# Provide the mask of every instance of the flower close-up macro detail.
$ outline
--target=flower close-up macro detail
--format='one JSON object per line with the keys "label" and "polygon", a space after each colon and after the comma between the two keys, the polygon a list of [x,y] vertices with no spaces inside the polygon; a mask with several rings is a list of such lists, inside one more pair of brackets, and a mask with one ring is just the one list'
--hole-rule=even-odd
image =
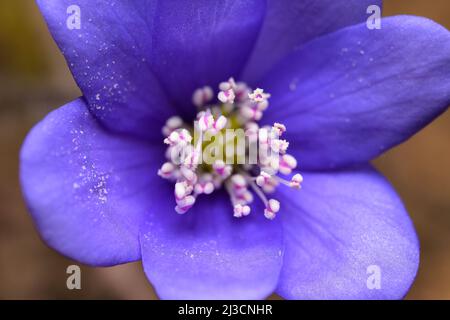
{"label": "flower close-up macro detail", "polygon": [[[37,4],[54,39],[65,58],[82,96],[51,112],[28,133],[20,153],[20,181],[25,202],[43,242],[63,255],[90,266],[111,266],[141,260],[146,276],[161,299],[263,299],[274,293],[286,299],[402,299],[415,279],[419,264],[419,242],[413,224],[399,196],[386,178],[372,166],[371,161],[411,137],[447,110],[450,103],[450,31],[427,18],[407,15],[383,17],[373,29],[368,22],[368,8],[382,8],[382,0],[142,0],[130,1],[108,0],[37,0]],[[370,283],[371,269],[381,274],[381,282]],[[238,133],[242,133],[244,147],[234,149]],[[228,138],[229,131],[237,135]]]}

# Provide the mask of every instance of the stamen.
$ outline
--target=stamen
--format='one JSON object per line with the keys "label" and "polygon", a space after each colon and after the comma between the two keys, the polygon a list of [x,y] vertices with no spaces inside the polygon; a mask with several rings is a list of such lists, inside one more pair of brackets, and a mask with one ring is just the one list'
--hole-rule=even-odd
{"label": "stamen", "polygon": [[177,206],[175,207],[175,211],[180,214],[184,214],[185,213],[193,206],[195,202],[195,198],[192,196],[188,196],[179,201],[177,201]]}
{"label": "stamen", "polygon": [[236,195],[236,200],[237,198],[238,203],[243,204],[252,203],[253,201],[253,196],[251,192],[247,189],[241,193]]}
{"label": "stamen", "polygon": [[299,174],[295,174],[291,179],[290,181],[289,181],[278,176],[272,176],[272,178],[276,180],[278,182],[289,187],[299,189],[301,188],[301,182],[303,181],[303,177]]}
{"label": "stamen", "polygon": [[227,122],[227,118],[225,116],[221,115],[213,124],[212,126],[214,130],[216,133],[221,131],[226,126]]}
{"label": "stamen", "polygon": [[173,146],[177,145],[181,146],[185,146],[190,143],[191,143],[192,139],[192,138],[189,132],[185,129],[178,129],[178,130],[171,132],[171,133],[164,141],[164,143]]}
{"label": "stamen", "polygon": [[247,120],[258,121],[262,118],[263,113],[258,109],[254,107],[250,106],[243,106],[241,109],[241,114],[243,117],[243,118]]}
{"label": "stamen", "polygon": [[162,130],[162,134],[163,132],[164,136],[168,136],[174,131],[177,129],[181,128],[183,124],[183,122],[181,118],[177,116],[173,116],[167,120],[165,125]]}
{"label": "stamen", "polygon": [[240,102],[245,101],[246,98],[247,100],[248,94],[249,94],[251,90],[250,89],[246,84],[242,82],[238,82],[236,85],[235,92],[236,99]]}
{"label": "stamen", "polygon": [[263,203],[267,208],[268,202],[268,201],[265,195],[257,185],[251,180],[249,180],[249,184],[253,190]]}
{"label": "stamen", "polygon": [[248,95],[250,99],[257,103],[261,102],[266,101],[270,98],[270,94],[264,93],[264,90],[259,88],[258,88]]}
{"label": "stamen", "polygon": [[226,165],[223,160],[218,160],[213,164],[213,168],[216,173],[221,177],[224,179],[228,178],[231,174],[232,170],[232,168],[230,165]]}
{"label": "stamen", "polygon": [[234,217],[236,217],[240,218],[240,217],[249,215],[251,211],[250,207],[248,205],[244,205],[238,204],[234,206]]}
{"label": "stamen", "polygon": [[199,108],[200,108],[204,106],[213,99],[213,91],[208,85],[204,87],[196,90],[193,95],[192,100],[193,104]]}
{"label": "stamen", "polygon": [[286,127],[282,124],[278,123],[274,123],[273,127],[277,132],[278,136],[281,137],[281,136],[285,131],[286,133]]}
{"label": "stamen", "polygon": [[223,82],[219,85],[219,89],[221,90],[218,95],[218,100],[222,102],[223,103],[228,103],[233,104],[236,96],[234,91],[236,88],[236,83],[235,83],[233,78],[229,78],[228,82]]}
{"label": "stamen", "polygon": [[302,175],[297,173],[292,178],[290,183],[290,187],[299,189],[300,187],[301,189],[301,184],[303,181],[303,177]]}
{"label": "stamen", "polygon": [[292,156],[288,154],[286,154],[282,156],[280,161],[279,164],[279,170],[281,174],[287,175],[291,174],[292,170],[296,168],[297,167],[297,163],[296,159]]}
{"label": "stamen", "polygon": [[200,194],[211,194],[214,190],[215,188],[213,180],[213,176],[210,174],[206,173],[206,174],[201,175],[199,179],[199,182],[195,185],[194,190],[197,195]]}
{"label": "stamen", "polygon": [[249,183],[253,190],[258,196],[264,204],[265,206],[264,214],[267,219],[273,220],[275,217],[280,208],[280,204],[278,200],[272,199],[267,199],[265,195],[258,187],[253,181],[249,180]]}
{"label": "stamen", "polygon": [[231,180],[233,189],[237,192],[239,192],[246,189],[247,185],[247,183],[245,179],[242,175],[238,174],[236,174],[231,177]]}
{"label": "stamen", "polygon": [[208,110],[204,112],[200,112],[197,116],[198,122],[198,128],[201,132],[205,132],[211,128],[214,122],[214,118],[211,113],[210,110]]}
{"label": "stamen", "polygon": [[177,182],[175,185],[175,196],[177,200],[181,200],[183,199],[192,192],[192,187],[189,185],[188,185],[186,181],[181,181],[183,182]]}
{"label": "stamen", "polygon": [[225,185],[228,193],[230,197],[231,202],[233,206],[234,217],[239,218],[249,215],[251,211],[251,209],[247,204],[251,202],[252,201],[242,201],[242,198],[241,200],[236,197],[236,191],[234,190],[231,182],[227,182]]}
{"label": "stamen", "polygon": [[270,199],[268,202],[268,203],[264,212],[265,217],[268,219],[272,220],[276,217],[276,213],[280,210],[280,202],[274,199]]}
{"label": "stamen", "polygon": [[285,140],[275,139],[273,140],[271,140],[270,144],[272,151],[276,152],[277,153],[285,154],[290,143]]}
{"label": "stamen", "polygon": [[[286,153],[289,146],[289,141],[280,138],[286,131],[286,127],[280,123],[275,123],[271,126],[260,127],[257,122],[263,117],[264,111],[268,108],[270,95],[259,88],[252,91],[245,83],[237,82],[231,78],[224,82],[220,83],[217,98],[218,102],[213,102],[214,94],[212,89],[206,86],[196,90],[192,97],[193,104],[199,108],[194,125],[184,123],[180,117],[174,116],[168,119],[162,129],[164,136],[164,143],[167,144],[166,157],[168,161],[163,164],[157,173],[160,177],[174,182],[175,211],[180,214],[186,213],[195,203],[198,196],[210,194],[224,186],[229,195],[234,217],[239,218],[249,215],[251,211],[250,205],[254,199],[254,193],[265,205],[264,216],[268,219],[274,219],[280,209],[280,201],[273,199],[268,199],[266,195],[275,191],[280,184],[293,188],[300,189],[303,178],[298,172],[289,180],[282,178],[277,174],[290,175],[297,166],[297,161],[293,156]],[[213,164],[202,163],[202,154],[204,146],[203,138],[207,133],[214,135],[225,133],[225,129],[237,129],[241,127],[245,130],[245,136],[250,144],[236,153],[235,158],[243,155],[255,145],[258,149],[257,163],[233,164],[224,163],[225,159],[216,159]],[[234,142],[234,137],[225,139],[223,147],[227,147]],[[253,178],[250,173],[259,169],[260,174]],[[196,136],[195,142],[191,136]]]}
{"label": "stamen", "polygon": [[172,163],[168,162],[167,162],[162,165],[162,166],[158,171],[158,175],[166,179],[169,179],[173,177],[176,171],[176,168]]}
{"label": "stamen", "polygon": [[259,127],[257,123],[253,122],[248,122],[247,124],[246,122],[245,129],[246,129],[245,133],[251,143],[256,142],[258,139],[258,135]]}
{"label": "stamen", "polygon": [[236,84],[233,78],[231,76],[228,81],[224,82],[221,82],[219,85],[219,89],[222,91],[232,90],[236,89]]}
{"label": "stamen", "polygon": [[193,184],[197,181],[197,176],[194,171],[190,169],[185,166],[181,166],[180,171],[183,177],[188,181]]}

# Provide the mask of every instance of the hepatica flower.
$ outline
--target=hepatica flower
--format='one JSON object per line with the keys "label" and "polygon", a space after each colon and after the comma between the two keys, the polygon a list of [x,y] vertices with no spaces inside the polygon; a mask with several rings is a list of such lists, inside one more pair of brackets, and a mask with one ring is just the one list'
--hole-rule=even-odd
{"label": "hepatica flower", "polygon": [[[406,294],[418,270],[419,246],[414,227],[402,203],[391,186],[368,162],[405,140],[446,110],[450,100],[450,33],[429,19],[407,16],[383,18],[380,30],[367,27],[367,7],[381,4],[379,0],[307,0],[135,1],[39,0],[38,5],[84,96],[50,113],[28,135],[21,151],[21,181],[28,208],[44,241],[55,250],[80,262],[95,266],[109,266],[140,260],[147,276],[161,298],[212,299],[262,299],[275,292],[287,299],[350,298],[354,299],[401,298]],[[239,136],[228,138],[227,131],[243,133],[245,145],[228,156]],[[259,154],[253,162],[247,160],[256,146]]]}

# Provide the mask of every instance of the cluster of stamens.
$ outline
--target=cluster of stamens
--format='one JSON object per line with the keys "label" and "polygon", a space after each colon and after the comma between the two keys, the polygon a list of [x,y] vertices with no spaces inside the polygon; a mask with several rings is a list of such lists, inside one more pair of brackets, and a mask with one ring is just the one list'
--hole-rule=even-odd
{"label": "cluster of stamens", "polygon": [[[299,173],[294,174],[288,181],[277,174],[291,176],[297,165],[296,158],[286,153],[290,143],[280,138],[287,130],[283,124],[275,123],[271,126],[260,127],[257,123],[262,117],[269,104],[270,95],[261,89],[252,90],[244,83],[235,81],[231,78],[219,85],[218,101],[214,102],[214,92],[209,86],[195,90],[191,101],[199,109],[193,126],[184,122],[180,117],[175,116],[168,119],[162,130],[165,137],[164,143],[168,145],[166,153],[167,160],[158,171],[158,175],[175,183],[174,193],[176,202],[175,211],[180,214],[186,213],[195,203],[199,195],[207,195],[223,187],[228,192],[233,208],[234,217],[240,218],[249,215],[255,194],[265,205],[264,216],[269,219],[274,219],[280,208],[279,200],[268,199],[266,195],[273,193],[280,184],[289,187],[299,189],[303,180]],[[242,129],[245,134],[245,153],[255,149],[251,146],[257,146],[258,156],[255,162],[238,162],[234,156],[230,159],[225,157],[208,162],[203,155],[205,145],[204,136],[215,137],[223,135],[226,130]],[[226,148],[228,143],[234,143],[234,138],[218,146]]]}

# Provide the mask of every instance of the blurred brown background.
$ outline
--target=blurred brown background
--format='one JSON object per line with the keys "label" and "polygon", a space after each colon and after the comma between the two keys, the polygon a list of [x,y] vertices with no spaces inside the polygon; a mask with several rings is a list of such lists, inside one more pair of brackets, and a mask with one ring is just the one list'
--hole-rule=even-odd
{"label": "blurred brown background", "polygon": [[[66,267],[74,262],[63,257],[46,247],[40,240],[23,203],[18,182],[18,155],[21,144],[28,130],[51,110],[57,108],[80,94],[33,1],[29,0],[0,1],[0,215],[0,299],[87,299],[96,298],[105,299],[128,298],[151,299],[156,297],[146,279],[139,263],[107,268],[93,268],[82,265],[82,290],[69,291],[66,287]],[[417,279],[407,298],[412,299],[450,299],[450,147],[450,113],[449,111],[431,125],[404,144],[378,159],[375,163],[394,185],[404,200],[418,231],[421,242],[421,265]],[[385,0],[384,15],[411,14],[429,17],[450,29],[450,0]]]}

